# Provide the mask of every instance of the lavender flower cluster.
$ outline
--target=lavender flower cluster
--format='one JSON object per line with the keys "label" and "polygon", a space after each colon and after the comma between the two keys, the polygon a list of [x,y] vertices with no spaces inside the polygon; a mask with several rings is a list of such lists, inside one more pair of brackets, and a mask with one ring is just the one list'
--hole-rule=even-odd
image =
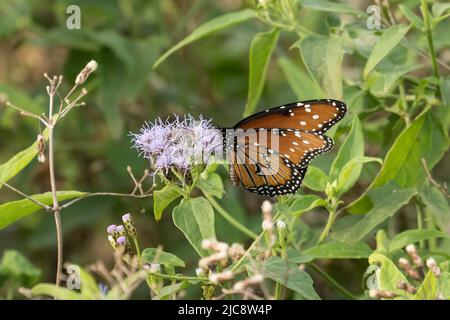
{"label": "lavender flower cluster", "polygon": [[173,121],[162,121],[159,117],[153,122],[146,122],[138,134],[132,134],[134,146],[144,158],[149,159],[152,166],[156,172],[167,173],[171,168],[183,173],[191,169],[198,164],[205,164],[209,163],[214,155],[221,155],[222,149],[222,137],[221,132],[212,125],[210,120],[203,119],[195,120],[190,114],[181,119],[177,115]]}

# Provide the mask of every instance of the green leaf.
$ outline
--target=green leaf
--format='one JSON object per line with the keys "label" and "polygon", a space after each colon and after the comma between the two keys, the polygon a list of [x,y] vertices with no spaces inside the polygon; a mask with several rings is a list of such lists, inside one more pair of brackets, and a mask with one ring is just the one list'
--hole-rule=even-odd
{"label": "green leaf", "polygon": [[[15,155],[5,163],[0,165],[0,182],[6,182],[12,178],[16,175],[28,165],[34,158],[38,154],[37,142],[34,142],[31,146]],[[48,130],[46,129],[43,134],[46,140],[48,137]],[[0,184],[0,188],[2,188],[2,184]]]}
{"label": "green leaf", "polygon": [[[0,230],[3,229],[18,220],[42,209],[42,207],[27,199],[21,199],[23,200],[14,201],[6,203],[0,205]],[[88,193],[76,191],[59,191],[57,194],[58,200],[61,201],[82,197]],[[46,205],[49,205],[53,203],[51,191],[46,193],[36,195],[32,195],[31,198],[40,202]]]}
{"label": "green leaf", "polygon": [[100,288],[97,283],[94,277],[88,272],[84,269],[78,266],[76,266],[80,272],[80,285],[81,293],[84,299],[88,299],[93,300],[99,299],[101,297],[101,293]]}
{"label": "green leaf", "polygon": [[450,10],[450,3],[442,3],[436,2],[438,3],[434,3],[432,7],[432,13],[435,18],[439,17],[445,13],[445,12]]}
{"label": "green leaf", "polygon": [[212,19],[196,28],[192,33],[167,51],[154,63],[153,68],[157,67],[173,53],[183,47],[191,43],[214,33],[233,26],[244,22],[248,20],[257,16],[255,11],[249,9],[245,9],[240,11],[229,13],[223,15]]}
{"label": "green leaf", "polygon": [[42,283],[35,286],[31,289],[31,294],[34,296],[38,296],[45,295],[61,300],[82,300],[84,299],[83,295],[73,290],[68,289],[63,287],[57,287],[56,285],[47,283]]}
{"label": "green leaf", "polygon": [[161,288],[156,296],[151,299],[154,300],[165,300],[169,299],[175,294],[184,289],[185,289],[190,286],[190,283],[186,281],[182,281],[182,282],[167,286]]}
{"label": "green leaf", "polygon": [[308,73],[302,70],[298,65],[294,63],[289,59],[285,57],[278,58],[278,63],[282,70],[291,88],[296,95],[297,99],[302,100],[308,100],[321,98],[325,98],[325,95],[321,89],[314,80],[310,77]]}
{"label": "green leaf", "polygon": [[[385,158],[382,168],[367,190],[385,185],[391,181],[393,181],[402,188],[413,187],[425,180],[426,178],[421,159],[425,159],[430,170],[437,163],[448,149],[448,138],[440,123],[434,117],[430,112],[426,112],[415,119],[413,123],[398,136]],[[351,213],[364,213],[370,210],[371,205],[366,193],[351,204],[347,210]]]}
{"label": "green leaf", "polygon": [[[355,115],[352,122],[352,126],[350,131],[344,142],[340,148],[336,157],[332,163],[329,176],[331,181],[337,180],[339,176],[345,165],[350,162],[353,158],[360,157],[364,156],[364,139],[360,119]],[[359,176],[363,164],[356,164],[354,170],[353,174]]]}
{"label": "green leaf", "polygon": [[362,242],[358,242],[351,246],[346,243],[338,241],[332,241],[322,244],[318,245],[303,251],[302,253],[305,255],[314,257],[316,259],[355,259],[368,258],[372,252],[372,250],[366,243]]}
{"label": "green leaf", "polygon": [[222,198],[223,194],[225,193],[223,184],[222,179],[219,174],[215,173],[210,173],[206,174],[206,177],[204,177],[206,172],[205,172],[201,174],[202,178],[198,180],[197,184],[196,186],[201,189],[204,193],[207,193],[218,198]]}
{"label": "green leaf", "polygon": [[443,295],[444,299],[449,300],[450,298],[450,272],[443,272],[440,277],[440,292]]}
{"label": "green leaf", "polygon": [[407,279],[403,274],[389,258],[382,254],[378,253],[373,253],[369,258],[369,264],[374,265],[379,265],[380,267],[379,271],[376,273],[377,277],[377,284],[379,289],[385,290],[403,295],[405,294],[405,292],[397,288],[398,283],[402,281],[406,283],[409,283]]}
{"label": "green leaf", "polygon": [[307,36],[294,46],[299,46],[301,56],[306,67],[309,73],[312,77],[319,85],[328,98],[342,99],[343,92],[342,85],[342,70],[343,50],[338,40],[326,37],[318,36]]}
{"label": "green leaf", "polygon": [[320,11],[336,13],[350,14],[355,15],[359,17],[363,17],[367,14],[353,6],[347,4],[330,1],[322,0],[302,0],[300,5],[304,8]]}
{"label": "green leaf", "polygon": [[31,262],[19,252],[15,250],[5,250],[0,266],[1,273],[0,280],[0,287],[2,287],[3,280],[7,279],[15,285],[29,287],[35,284],[38,280],[42,272],[34,266]]}
{"label": "green leaf", "polygon": [[182,195],[176,190],[168,186],[165,186],[164,188],[160,190],[156,190],[153,192],[154,204],[154,214],[155,218],[157,221],[161,219],[162,214],[165,208],[171,203],[179,197]]}
{"label": "green leaf", "polygon": [[304,178],[303,184],[310,189],[316,191],[324,191],[329,180],[328,176],[320,169],[314,166],[310,165],[309,164],[307,171],[307,172]]}
{"label": "green leaf", "polygon": [[205,256],[209,253],[200,246],[203,239],[215,239],[214,212],[210,203],[204,197],[196,197],[198,198],[183,199],[179,205],[173,209],[173,219],[175,224],[184,234],[190,243],[200,256]]}
{"label": "green leaf", "polygon": [[162,264],[166,266],[183,267],[185,267],[185,264],[181,259],[174,255],[170,253],[165,252],[159,249],[153,248],[147,248],[143,250],[142,255],[142,260],[147,263],[152,264]]}
{"label": "green leaf", "polygon": [[348,162],[342,169],[339,174],[338,183],[336,188],[339,195],[341,195],[348,191],[357,181],[360,175],[362,167],[361,166],[362,164],[370,162],[377,162],[381,164],[383,163],[382,159],[377,158],[373,157],[355,157]]}
{"label": "green leaf", "polygon": [[320,298],[314,290],[313,286],[313,282],[310,276],[304,271],[300,270],[296,264],[282,259],[283,258],[271,256],[265,263],[263,269],[263,274],[264,276],[280,283],[301,295],[304,299],[311,300],[319,300]]}
{"label": "green leaf", "polygon": [[404,5],[399,5],[399,7],[401,11],[407,20],[408,19],[417,29],[421,29],[420,30],[424,28],[424,25],[420,17],[415,14],[411,9]]}
{"label": "green leaf", "polygon": [[291,216],[292,215],[294,215],[298,216],[305,212],[312,210],[314,208],[321,206],[325,207],[327,204],[327,202],[319,196],[310,194],[312,195],[301,195],[295,196],[295,200],[293,202],[289,207]]}
{"label": "green leaf", "polygon": [[383,58],[391,52],[405,36],[409,29],[409,26],[398,24],[400,25],[395,25],[385,30],[383,34],[379,39],[374,46],[365,66],[363,73],[365,80],[367,77],[370,72]]}
{"label": "green leaf", "polygon": [[436,300],[437,298],[438,290],[437,279],[435,275],[432,270],[429,270],[425,277],[424,281],[423,282],[418,289],[416,293],[412,298],[412,299],[417,300]]}
{"label": "green leaf", "polygon": [[390,241],[389,248],[389,253],[403,248],[410,244],[418,242],[422,240],[430,239],[440,237],[445,238],[449,238],[450,236],[443,232],[437,230],[427,229],[411,229],[413,230],[408,230],[398,234]]}
{"label": "green leaf", "polygon": [[450,76],[445,76],[447,77],[441,77],[439,83],[443,101],[445,106],[450,106]]}
{"label": "green leaf", "polygon": [[340,231],[332,236],[349,244],[353,244],[360,240],[376,227],[378,225],[388,218],[395,214],[401,207],[409,202],[411,198],[416,192],[414,188],[408,188],[402,189],[392,184],[390,184],[385,186],[373,189],[369,192],[368,196],[372,204],[372,208],[365,216],[349,229]]}
{"label": "green leaf", "polygon": [[402,65],[386,63],[383,67],[377,67],[376,70],[383,74],[384,80],[384,86],[383,90],[385,94],[389,92],[397,80],[402,76],[410,72],[418,69],[424,66],[419,64],[406,65]]}
{"label": "green leaf", "polygon": [[437,226],[443,231],[450,234],[450,209],[449,204],[446,198],[438,188],[432,185],[422,185],[419,189],[419,194],[421,199],[424,203],[427,209],[433,217]]}
{"label": "green leaf", "polygon": [[303,252],[300,252],[296,249],[292,247],[289,247],[286,254],[289,261],[298,264],[304,264],[313,261],[314,259],[313,257],[305,255]]}
{"label": "green leaf", "polygon": [[257,104],[261,96],[265,81],[268,65],[274,48],[277,42],[279,34],[279,30],[275,28],[272,31],[256,34],[251,43],[249,54],[249,71],[248,94],[247,101],[244,112],[244,117],[248,116],[254,113]]}

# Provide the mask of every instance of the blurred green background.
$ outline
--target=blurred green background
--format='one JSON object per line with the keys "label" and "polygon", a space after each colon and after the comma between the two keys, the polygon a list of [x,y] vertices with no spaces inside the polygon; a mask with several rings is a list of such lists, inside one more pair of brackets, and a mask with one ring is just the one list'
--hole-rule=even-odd
{"label": "blurred green background", "polygon": [[[64,75],[63,94],[71,87],[73,79],[89,60],[95,59],[100,66],[87,82],[88,94],[85,107],[77,109],[61,122],[56,132],[56,152],[57,184],[59,190],[130,192],[133,186],[125,168],[128,164],[139,177],[147,164],[131,146],[129,133],[138,131],[144,121],[151,121],[158,116],[164,118],[174,113],[182,114],[203,115],[218,125],[230,126],[240,120],[247,96],[248,68],[248,50],[254,34],[265,30],[262,24],[251,21],[198,42],[175,53],[156,70],[152,70],[152,65],[162,52],[194,30],[201,23],[224,13],[237,10],[245,6],[240,0],[199,1],[169,0],[160,1],[90,0],[51,1],[1,0],[0,8],[0,99],[9,100],[33,112],[47,111],[44,73]],[[110,223],[119,223],[121,215],[127,212],[134,214],[142,245],[147,247],[159,245],[188,262],[189,268],[194,268],[197,262],[194,252],[167,214],[157,224],[152,216],[152,199],[141,200],[110,197],[97,197],[79,202],[63,212],[65,260],[84,265],[100,260],[111,262],[112,256],[105,229]],[[24,219],[0,232],[0,257],[5,249],[18,249],[43,271],[40,282],[53,282],[56,259],[55,227],[52,215],[43,212]],[[0,164],[31,144],[41,129],[36,121],[23,118],[11,110],[0,108]],[[222,202],[228,210],[246,224],[258,230],[261,222],[259,207],[263,198],[231,186],[223,169],[228,192]],[[272,59],[260,106],[273,106],[297,100],[296,96],[289,86],[276,61]],[[48,167],[35,161],[10,182],[28,194],[37,194],[49,191]],[[348,281],[357,268],[358,278],[368,264],[364,261],[345,261],[340,264],[338,278],[345,279],[350,289],[361,290],[359,281]],[[274,53],[275,57],[288,56],[302,68],[298,50],[287,50],[295,39],[284,32]],[[319,33],[327,31],[324,19],[329,14],[309,11],[300,15],[302,23]],[[81,30],[70,30],[66,28],[67,6],[75,4],[81,8]],[[217,238],[226,241],[242,241],[241,235],[217,217]],[[364,62],[345,57],[344,68],[347,77]],[[387,137],[375,127],[366,129],[368,137],[376,142]],[[0,203],[18,199],[17,195],[3,187],[0,193]],[[438,176],[448,176],[448,156],[436,170]],[[325,222],[325,212],[319,212],[315,217],[307,217],[313,224]],[[376,171],[376,166],[368,166],[364,173],[368,184]],[[349,1],[364,12],[370,1]],[[448,46],[448,34],[441,32],[447,39],[436,39],[436,47]],[[333,298],[318,283],[316,287],[322,298]],[[319,166],[332,158],[333,153],[314,163]],[[381,151],[376,146],[366,154],[377,154]],[[372,102],[368,99],[361,102],[366,108]],[[358,188],[363,191],[367,184],[361,183]],[[439,27],[448,27],[448,22]]]}

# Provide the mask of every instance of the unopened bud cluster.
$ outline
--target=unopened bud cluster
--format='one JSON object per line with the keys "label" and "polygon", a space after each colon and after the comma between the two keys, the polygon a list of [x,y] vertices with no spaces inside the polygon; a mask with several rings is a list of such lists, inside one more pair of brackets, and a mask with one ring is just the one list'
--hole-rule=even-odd
{"label": "unopened bud cluster", "polygon": [[119,249],[124,253],[130,255],[134,255],[129,242],[128,237],[136,238],[137,234],[135,226],[131,216],[132,215],[128,213],[124,215],[123,214],[122,219],[125,225],[116,225],[112,224],[107,227],[108,239],[110,243],[114,250]]}

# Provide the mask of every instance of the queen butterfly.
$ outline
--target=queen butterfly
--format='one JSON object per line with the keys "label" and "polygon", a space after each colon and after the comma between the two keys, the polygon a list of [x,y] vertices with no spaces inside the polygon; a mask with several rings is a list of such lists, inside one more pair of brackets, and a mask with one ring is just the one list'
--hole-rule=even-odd
{"label": "queen butterfly", "polygon": [[257,113],[244,119],[231,128],[223,128],[224,145],[230,165],[230,178],[236,186],[240,181],[244,188],[257,194],[272,196],[294,193],[299,189],[306,173],[309,162],[315,157],[330,151],[333,145],[332,139],[323,134],[345,116],[347,109],[346,104],[337,100],[325,99],[327,100],[313,100],[297,102],[276,107]]}

